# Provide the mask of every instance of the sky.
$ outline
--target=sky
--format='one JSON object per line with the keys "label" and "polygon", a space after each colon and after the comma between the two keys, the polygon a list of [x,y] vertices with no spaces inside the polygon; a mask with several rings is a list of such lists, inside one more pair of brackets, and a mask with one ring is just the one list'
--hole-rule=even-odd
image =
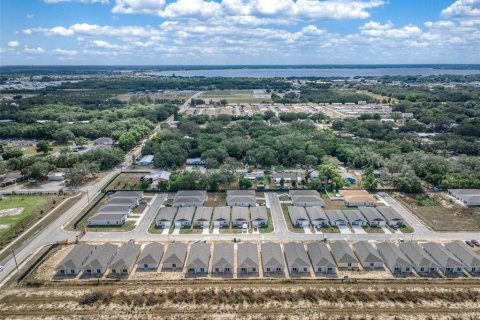
{"label": "sky", "polygon": [[480,0],[0,0],[0,65],[180,65],[264,64],[393,64],[480,63]]}

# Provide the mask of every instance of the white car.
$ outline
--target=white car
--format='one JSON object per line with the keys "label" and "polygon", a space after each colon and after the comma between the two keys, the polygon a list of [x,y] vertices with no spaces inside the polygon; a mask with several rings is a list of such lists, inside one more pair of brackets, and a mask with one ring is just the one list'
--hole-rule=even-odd
{"label": "white car", "polygon": [[4,269],[4,266],[0,266],[0,271],[1,273]]}
{"label": "white car", "polygon": [[247,223],[243,223],[242,228],[242,234],[248,234],[248,225]]}

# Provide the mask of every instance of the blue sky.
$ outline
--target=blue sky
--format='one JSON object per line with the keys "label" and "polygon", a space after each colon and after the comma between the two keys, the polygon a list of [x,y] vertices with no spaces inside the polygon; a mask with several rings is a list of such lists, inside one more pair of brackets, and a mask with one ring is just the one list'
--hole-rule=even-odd
{"label": "blue sky", "polygon": [[98,0],[0,0],[0,65],[23,64],[275,64],[341,64],[422,63],[480,63],[480,0]]}

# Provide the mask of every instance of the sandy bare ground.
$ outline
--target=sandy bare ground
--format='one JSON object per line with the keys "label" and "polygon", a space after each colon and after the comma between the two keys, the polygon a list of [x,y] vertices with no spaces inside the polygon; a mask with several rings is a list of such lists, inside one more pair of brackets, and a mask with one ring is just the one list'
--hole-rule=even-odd
{"label": "sandy bare ground", "polygon": [[[358,283],[345,283],[313,282],[310,286],[292,281],[247,281],[238,285],[228,281],[221,283],[204,280],[199,283],[191,284],[184,281],[166,281],[150,285],[145,283],[125,284],[118,283],[106,286],[65,285],[33,288],[21,287],[5,290],[0,293],[0,318],[9,319],[216,319],[443,319],[479,319],[480,286],[478,282],[442,281],[435,283],[428,282],[395,284],[391,285],[388,281],[377,281]],[[92,302],[85,303],[85,297],[89,297],[100,292],[101,298]],[[247,298],[238,299],[242,295]]]}
{"label": "sandy bare ground", "polygon": [[24,208],[12,208],[8,209],[0,210],[0,217],[16,216],[22,214],[24,210]]}

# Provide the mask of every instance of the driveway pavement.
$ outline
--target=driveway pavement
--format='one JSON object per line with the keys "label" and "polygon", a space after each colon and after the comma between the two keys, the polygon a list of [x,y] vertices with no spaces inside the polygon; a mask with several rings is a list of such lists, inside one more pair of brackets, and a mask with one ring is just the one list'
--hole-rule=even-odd
{"label": "driveway pavement", "polygon": [[338,226],[338,228],[341,234],[352,234],[352,233],[348,226],[344,225],[345,226]]}
{"label": "driveway pavement", "polygon": [[353,232],[356,234],[366,234],[366,231],[362,228],[364,227],[358,226],[352,226]]}

